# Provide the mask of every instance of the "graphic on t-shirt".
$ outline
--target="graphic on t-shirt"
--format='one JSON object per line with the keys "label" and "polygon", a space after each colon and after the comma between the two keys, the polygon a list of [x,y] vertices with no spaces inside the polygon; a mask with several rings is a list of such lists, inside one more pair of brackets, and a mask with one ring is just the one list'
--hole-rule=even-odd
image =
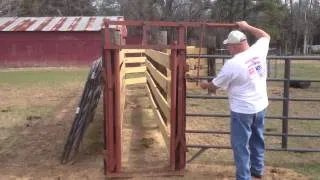
{"label": "graphic on t-shirt", "polygon": [[253,78],[254,76],[254,75],[258,74],[261,77],[265,76],[264,75],[264,73],[262,65],[259,57],[256,57],[249,59],[246,63],[248,67],[248,72],[249,78]]}

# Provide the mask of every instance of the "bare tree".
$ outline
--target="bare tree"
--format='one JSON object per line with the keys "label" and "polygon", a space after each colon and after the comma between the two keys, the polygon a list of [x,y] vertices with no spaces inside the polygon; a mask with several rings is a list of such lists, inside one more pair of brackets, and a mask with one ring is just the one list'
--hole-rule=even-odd
{"label": "bare tree", "polygon": [[20,8],[22,0],[1,0],[0,3],[0,16],[17,16],[19,11],[20,11]]}

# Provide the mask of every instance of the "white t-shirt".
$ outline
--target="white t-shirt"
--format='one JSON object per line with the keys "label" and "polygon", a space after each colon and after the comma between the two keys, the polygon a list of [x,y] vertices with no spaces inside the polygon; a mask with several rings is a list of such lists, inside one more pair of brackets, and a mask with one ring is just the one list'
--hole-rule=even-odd
{"label": "white t-shirt", "polygon": [[212,80],[212,83],[216,86],[227,90],[228,94],[229,102],[231,111],[240,113],[251,114],[256,113],[265,109],[268,105],[267,89],[266,85],[267,73],[267,66],[266,57],[268,52],[270,39],[266,37],[262,37],[254,44],[250,48],[243,52],[236,55],[232,58],[227,61],[222,68],[217,77]]}

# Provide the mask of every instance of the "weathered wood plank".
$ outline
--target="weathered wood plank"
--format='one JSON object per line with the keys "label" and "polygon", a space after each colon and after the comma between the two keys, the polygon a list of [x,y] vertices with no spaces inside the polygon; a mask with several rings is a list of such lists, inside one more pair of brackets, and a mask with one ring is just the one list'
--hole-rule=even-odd
{"label": "weathered wood plank", "polygon": [[147,82],[149,83],[151,90],[152,94],[156,97],[155,98],[159,105],[161,110],[164,114],[166,119],[169,119],[170,115],[170,107],[167,102],[165,98],[163,97],[161,93],[157,87],[150,74],[149,74],[147,70],[146,73]]}
{"label": "weathered wood plank", "polygon": [[[202,76],[208,75],[208,70],[206,69],[200,69],[199,71],[199,75]],[[196,70],[191,70],[186,74],[189,74],[191,76],[197,76],[198,75],[198,71]]]}
{"label": "weathered wood plank", "polygon": [[[186,62],[187,62],[188,65],[199,65],[197,64],[204,65],[208,65],[208,59],[206,58],[200,58],[200,61],[199,60],[199,58],[187,58]],[[199,63],[197,62],[199,61]]]}
{"label": "weathered wood plank", "polygon": [[126,64],[135,63],[144,63],[146,61],[146,57],[142,56],[144,57],[127,57],[125,58],[125,62]]}
{"label": "weathered wood plank", "polygon": [[145,49],[122,49],[121,51],[125,54],[130,53],[145,53]]}
{"label": "weathered wood plank", "polygon": [[154,115],[156,122],[157,123],[164,140],[167,148],[168,151],[169,149],[169,144],[170,140],[168,128],[167,128],[166,124],[165,124],[160,112],[151,94],[151,90],[149,88],[147,84],[146,87],[146,88],[148,92],[150,101],[151,101],[152,109],[154,113]]}
{"label": "weathered wood plank", "polygon": [[158,63],[167,68],[170,68],[170,56],[168,54],[158,51],[150,49],[147,49],[145,53],[148,56],[153,60]]}
{"label": "weathered wood plank", "polygon": [[146,78],[144,77],[138,77],[140,78],[136,78],[126,79],[125,83],[126,85],[139,84],[146,83]]}
{"label": "weathered wood plank", "polygon": [[162,89],[166,91],[166,93],[168,93],[169,87],[170,82],[165,75],[164,75],[159,71],[147,60],[146,63],[146,65],[150,73],[156,82],[160,85]]}
{"label": "weathered wood plank", "polygon": [[[186,48],[187,54],[199,54],[200,48],[199,47],[191,46],[187,46],[187,50]],[[207,48],[201,48],[201,54],[207,54]]]}
{"label": "weathered wood plank", "polygon": [[146,70],[146,66],[142,66],[138,67],[127,67],[125,72],[126,74],[139,73],[144,73]]}

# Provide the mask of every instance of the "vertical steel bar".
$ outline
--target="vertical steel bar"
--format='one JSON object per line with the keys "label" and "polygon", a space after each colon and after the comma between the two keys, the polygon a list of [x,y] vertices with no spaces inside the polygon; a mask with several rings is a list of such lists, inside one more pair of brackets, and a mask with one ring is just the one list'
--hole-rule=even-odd
{"label": "vertical steel bar", "polygon": [[178,100],[177,115],[178,113],[177,120],[177,136],[176,140],[177,142],[176,146],[177,150],[176,159],[176,170],[180,170],[184,169],[186,160],[186,141],[185,136],[186,122],[186,118],[185,114],[186,110],[186,104],[185,100],[186,96],[186,92],[185,71],[185,65],[184,65],[186,61],[185,58],[185,50],[179,48],[178,53],[178,59],[178,87],[177,92]]}
{"label": "vertical steel bar", "polygon": [[121,167],[121,155],[122,151],[121,134],[122,125],[121,118],[121,113],[122,113],[120,109],[121,109],[120,96],[120,50],[118,49],[114,50],[112,51],[114,51],[113,54],[114,55],[112,60],[114,61],[114,68],[113,66],[114,72],[114,94],[115,100],[114,104],[115,114],[114,118],[115,130],[115,154],[116,162],[115,171],[118,172],[120,171]]}
{"label": "vertical steel bar", "polygon": [[107,160],[106,165],[107,165],[106,169],[106,173],[111,173],[115,172],[115,166],[116,162],[115,157],[116,157],[115,150],[115,139],[114,134],[115,136],[115,132],[114,125],[115,127],[114,120],[114,105],[113,107],[114,101],[114,85],[113,81],[114,79],[112,69],[113,69],[112,56],[113,56],[111,50],[105,50],[106,56],[105,55],[106,59],[105,58],[106,64],[106,71],[107,77],[106,75],[107,83],[106,81],[107,99],[107,108],[105,112],[107,117],[106,122],[107,120],[107,138],[106,136],[107,142],[107,151],[108,153],[106,158]]}
{"label": "vertical steel bar", "polygon": [[283,115],[282,126],[282,135],[283,133],[282,140],[282,147],[283,149],[287,149],[288,147],[288,122],[289,108],[289,104],[290,90],[289,92],[290,84],[290,66],[291,62],[290,59],[285,59],[285,66],[284,79],[285,79],[284,83],[284,87],[283,92],[284,90],[283,97],[284,95],[283,106],[283,112],[282,117]]}
{"label": "vertical steel bar", "polygon": [[119,112],[117,106],[119,104],[118,101],[117,93],[119,89],[115,86],[120,82],[116,79],[119,74],[117,74],[117,67],[119,67],[119,50],[111,50],[112,39],[109,27],[108,21],[105,22],[104,39],[103,61],[105,72],[105,76],[104,101],[104,125],[105,123],[104,131],[106,132],[104,137],[105,141],[105,150],[106,152],[104,162],[105,168],[104,168],[106,176],[108,174],[115,173],[120,171],[121,163],[121,138],[119,142],[119,134],[121,130],[119,125],[117,119],[119,119]]}
{"label": "vertical steel bar", "polygon": [[143,34],[142,41],[142,45],[147,45],[148,43],[148,34],[147,29],[148,31],[148,26],[147,25],[143,25]]}
{"label": "vertical steel bar", "polygon": [[[216,58],[208,58],[208,75],[211,76],[216,76]],[[208,48],[208,54],[214,54],[214,48]]]}
{"label": "vertical steel bar", "polygon": [[185,101],[186,95],[186,88],[185,75],[186,59],[185,38],[184,40],[185,34],[185,28],[184,26],[180,26],[179,31],[179,44],[179,49],[177,50],[178,77],[177,97],[178,102],[177,109],[177,125],[176,130],[177,134],[176,139],[176,165],[175,170],[182,170],[185,168],[186,160],[186,140],[185,136],[186,122],[185,123],[186,117],[185,115],[186,111],[186,105]]}
{"label": "vertical steel bar", "polygon": [[171,79],[171,92],[170,119],[170,147],[169,158],[171,170],[175,170],[175,157],[176,151],[175,147],[176,141],[176,122],[177,122],[176,118],[177,96],[176,92],[177,86],[177,50],[175,49],[171,49],[170,59]]}
{"label": "vertical steel bar", "polygon": [[107,54],[103,48],[103,58],[102,56],[103,64],[103,70],[104,76],[103,74],[104,80],[104,86],[105,86],[103,90],[103,105],[104,129],[104,150],[105,152],[103,153],[104,159],[104,173],[106,174],[108,170],[107,171],[107,167],[108,161],[107,163],[108,149],[109,149],[108,146],[107,141],[108,143],[107,136],[108,138],[107,133],[109,132],[107,119],[108,119],[107,115],[108,107],[108,95],[107,80],[107,76],[106,63],[105,65],[106,59]]}
{"label": "vertical steel bar", "polygon": [[[201,76],[200,75],[200,63],[201,57],[200,59],[201,52],[203,45],[203,39],[205,32],[205,27],[202,23],[201,27],[200,40],[200,46],[198,55],[199,55],[197,63],[197,77]],[[198,86],[199,82],[199,80],[196,81],[196,86]]]}
{"label": "vertical steel bar", "polygon": [[105,150],[104,165],[105,174],[111,173],[114,172],[115,159],[113,158],[115,157],[114,150],[114,136],[113,138],[114,132],[114,126],[113,122],[114,118],[113,109],[113,82],[112,65],[111,61],[112,57],[112,54],[110,49],[105,49],[106,47],[111,45],[111,37],[108,22],[106,22],[106,25],[104,31],[104,44],[103,56],[103,60],[105,76],[104,100],[104,120],[105,128],[104,126],[105,136]]}

